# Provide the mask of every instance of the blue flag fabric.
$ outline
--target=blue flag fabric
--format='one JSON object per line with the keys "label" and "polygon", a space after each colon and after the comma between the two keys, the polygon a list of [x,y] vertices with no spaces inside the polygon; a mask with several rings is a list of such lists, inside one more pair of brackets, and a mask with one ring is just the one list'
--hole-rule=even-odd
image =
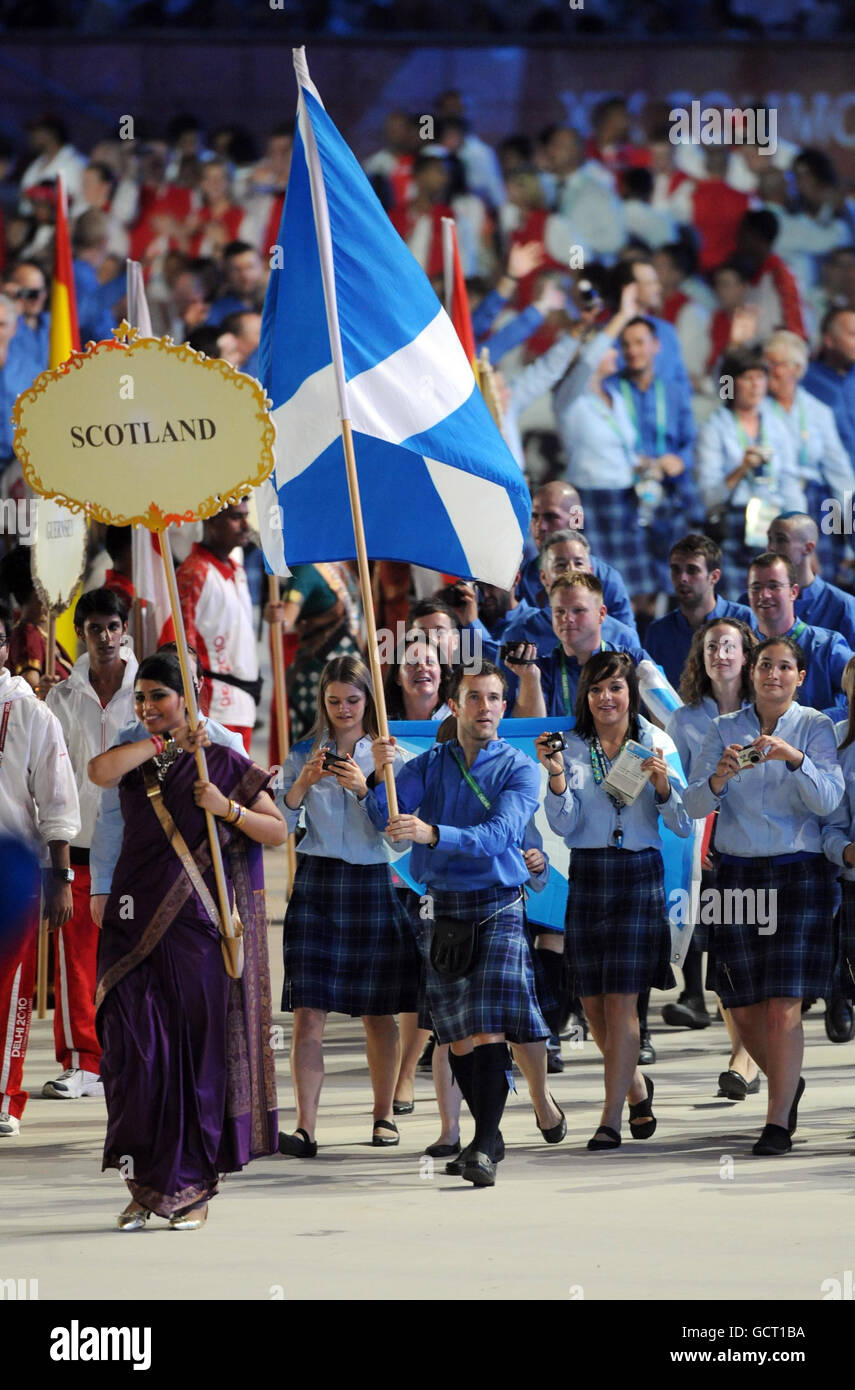
{"label": "blue flag fabric", "polygon": [[298,127],[278,247],[271,248],[272,269],[264,308],[260,352],[260,379],[272,401],[277,434],[275,475],[288,565],[356,557],[341,432],[341,418],[351,419],[368,556],[414,563],[509,588],[513,583],[531,513],[526,481],[493,422],[452,325],[425,276],[389,220],[359,164],[324,109],[299,49],[294,55],[299,87]]}
{"label": "blue flag fabric", "polygon": [[[666,903],[669,909],[673,963],[682,965],[692,934],[695,918],[691,911],[693,878],[699,873],[697,857],[704,823],[698,820],[695,835],[683,840],[661,823]],[[549,826],[543,805],[547,780],[545,770],[541,768],[543,781],[541,800],[534,819],[549,861],[549,874],[546,886],[539,892],[531,892],[525,908],[529,921],[550,930],[563,931],[567,898],[570,851]],[[573,729],[576,719],[567,717],[544,719],[505,719],[499,724],[498,735],[537,761],[534,741],[541,733]],[[389,723],[389,729],[406,756],[413,757],[428,750],[435,742],[437,723],[397,721]],[[657,740],[679,785],[685,786],[685,777],[676,747],[665,731],[657,731]],[[410,888],[422,895],[425,887],[416,883],[409,871],[409,854],[409,849],[393,861],[394,870]]]}

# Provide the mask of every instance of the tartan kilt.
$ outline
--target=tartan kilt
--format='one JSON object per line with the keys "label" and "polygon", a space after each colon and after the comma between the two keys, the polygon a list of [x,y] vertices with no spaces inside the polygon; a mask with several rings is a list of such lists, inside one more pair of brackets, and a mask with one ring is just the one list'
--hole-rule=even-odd
{"label": "tartan kilt", "polygon": [[298,866],[284,921],[283,944],[285,975],[281,1007],[290,1013],[301,1006],[358,1017],[416,1011],[418,987],[418,965],[411,928],[392,883],[388,864],[350,864],[332,857],[298,854]]}
{"label": "tartan kilt", "polygon": [[633,852],[612,847],[573,849],[570,857],[569,886],[565,935],[565,947],[574,996],[598,996],[610,993],[630,994],[643,992],[650,988],[671,989],[676,982],[670,965],[671,941],[664,890],[664,869],[661,851],[652,848]]}
{"label": "tartan kilt", "polygon": [[855,1002],[855,881],[841,879],[842,901],[838,918],[839,928],[839,972],[838,986],[845,997]]}
{"label": "tartan kilt", "polygon": [[744,544],[745,520],[745,508],[733,507],[726,512],[725,533],[721,541],[722,559],[721,565],[722,575],[717,590],[722,596],[737,602],[739,595],[746,591],[748,568],[758,551]]}
{"label": "tartan kilt", "polygon": [[637,499],[633,488],[617,489],[578,489],[585,514],[584,534],[589,542],[592,554],[617,568],[631,597],[637,594],[655,592],[658,587],[655,567],[649,552],[649,540],[646,529],[639,525]]}
{"label": "tartan kilt", "polygon": [[[774,858],[758,859],[748,858],[737,864],[719,860],[716,886],[723,894],[729,890],[766,891],[762,914],[776,930],[762,935],[759,922],[717,922],[714,929],[716,988],[724,1007],[742,1007],[775,997],[829,999],[835,962],[834,903],[834,869],[822,855],[791,864],[776,864]],[[741,910],[741,904],[734,903],[731,916],[752,915]],[[770,901],[768,894],[775,890],[776,898]]]}
{"label": "tartan kilt", "polygon": [[521,889],[498,886],[470,892],[432,890],[434,914],[479,922],[473,967],[461,981],[447,981],[434,968],[429,959],[430,937],[423,934],[428,946],[424,955],[427,1003],[434,1032],[440,1044],[462,1040],[481,1033],[501,1033],[512,1042],[528,1042],[547,1038],[550,1032],[537,1001],[534,968],[527,936]]}

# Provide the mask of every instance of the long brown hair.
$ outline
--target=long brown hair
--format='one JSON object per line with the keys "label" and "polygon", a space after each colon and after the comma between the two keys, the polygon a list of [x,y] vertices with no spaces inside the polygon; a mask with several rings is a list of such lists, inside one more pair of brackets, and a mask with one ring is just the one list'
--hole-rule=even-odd
{"label": "long brown hair", "polygon": [[316,720],[307,737],[313,740],[313,753],[329,738],[331,732],[325,704],[325,695],[330,685],[335,682],[354,686],[366,696],[365,710],[362,723],[364,735],[373,738],[380,736],[370,672],[362,660],[355,655],[344,655],[330,659],[323,668],[318,689]]}
{"label": "long brown hair", "polygon": [[594,738],[596,731],[595,721],[588,702],[588,696],[591,686],[614,676],[625,680],[629,689],[628,734],[631,739],[638,741],[640,732],[639,719],[640,694],[636,667],[631,657],[624,651],[594,653],[582,667],[575,705],[576,731],[587,742]]}
{"label": "long brown hair", "polygon": [[716,617],[704,623],[694,634],[680,681],[679,694],[686,705],[697,707],[706,696],[713,697],[712,683],[704,665],[704,644],[707,633],[714,627],[726,626],[733,628],[740,634],[743,652],[749,659],[743,667],[739,693],[743,701],[751,699],[751,689],[749,676],[750,654],[758,639],[748,624],[742,620],[730,617]]}

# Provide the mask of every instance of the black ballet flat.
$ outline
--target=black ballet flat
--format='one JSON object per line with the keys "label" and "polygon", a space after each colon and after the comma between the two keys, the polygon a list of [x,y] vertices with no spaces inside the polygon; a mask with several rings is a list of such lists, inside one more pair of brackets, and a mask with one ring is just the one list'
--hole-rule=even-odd
{"label": "black ballet flat", "polygon": [[780,1126],[768,1123],[764,1128],[759,1139],[752,1148],[753,1155],[762,1156],[775,1156],[785,1154],[793,1148],[788,1130]]}
{"label": "black ballet flat", "polygon": [[414,1101],[405,1102],[401,1101],[393,1101],[393,1115],[406,1115],[414,1112]]}
{"label": "black ballet flat", "polygon": [[554,1126],[544,1129],[536,1119],[537,1126],[547,1144],[556,1144],[562,1141],[566,1137],[567,1129],[566,1117],[561,1109],[550,1094],[550,1099],[559,1111],[560,1119]]}
{"label": "black ballet flat", "polygon": [[279,1152],[284,1155],[300,1158],[313,1158],[317,1157],[318,1147],[317,1142],[311,1140],[304,1129],[300,1128],[292,1135],[280,1131],[278,1143]]}
{"label": "black ballet flat", "polygon": [[761,1078],[759,1071],[751,1082],[747,1082],[741,1074],[731,1068],[720,1074],[718,1080],[719,1089],[717,1095],[734,1101],[743,1100],[749,1095],[757,1094],[760,1090]]}
{"label": "black ballet flat", "polygon": [[[611,1149],[615,1149],[621,1145],[621,1137],[619,1133],[613,1129],[602,1124],[598,1129],[595,1134],[587,1143],[588,1150],[597,1151],[602,1151]],[[598,1139],[597,1135],[604,1135],[608,1138],[604,1140]]]}
{"label": "black ballet flat", "polygon": [[791,1137],[796,1131],[798,1119],[798,1107],[805,1089],[805,1081],[803,1077],[800,1077],[793,1101],[789,1112],[788,1121],[788,1132]]}
{"label": "black ballet flat", "polygon": [[458,1140],[456,1143],[448,1144],[441,1144],[439,1143],[426,1147],[423,1152],[430,1157],[438,1159],[448,1159],[453,1158],[461,1153],[461,1146]]}
{"label": "black ballet flat", "polygon": [[[651,1138],[657,1127],[657,1121],[652,1112],[652,1099],[654,1091],[654,1084],[652,1079],[645,1074],[644,1078],[647,1091],[647,1096],[644,1101],[629,1105],[630,1132],[633,1139],[644,1140]],[[643,1125],[635,1125],[631,1122],[636,1119],[644,1119],[648,1122]]]}

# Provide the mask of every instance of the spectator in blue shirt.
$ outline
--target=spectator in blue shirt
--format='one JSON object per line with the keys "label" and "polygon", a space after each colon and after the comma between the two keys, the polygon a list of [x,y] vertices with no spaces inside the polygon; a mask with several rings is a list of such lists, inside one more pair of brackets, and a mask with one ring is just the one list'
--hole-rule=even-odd
{"label": "spectator in blue shirt", "polygon": [[840,635],[824,628],[810,625],[795,616],[795,602],[799,592],[795,567],[791,561],[770,551],[756,557],[748,570],[748,595],[756,626],[762,638],[790,636],[803,651],[806,665],[805,680],[798,686],[796,698],[801,705],[821,710],[835,720],[845,716],[847,707],[842,688],[843,671],[853,652]]}
{"label": "spectator in blue shirt", "polygon": [[26,347],[36,364],[37,373],[48,368],[49,350],[50,317],[46,308],[48,291],[45,274],[40,265],[34,261],[21,260],[9,272],[6,290],[18,307],[18,319],[16,338],[20,339],[22,348]]}
{"label": "spectator in blue shirt", "polygon": [[124,295],[126,287],[125,270],[103,284],[99,279],[99,271],[105,260],[107,252],[107,224],[105,216],[99,209],[89,209],[76,220],[72,233],[73,271],[81,345],[94,341],[110,340],[117,322],[112,308]]}
{"label": "spectator in blue shirt", "polygon": [[831,408],[840,437],[855,469],[855,309],[844,306],[831,308],[823,318],[821,326],[822,345],[818,356],[808,369],[803,379],[803,388]]}
{"label": "spectator in blue shirt", "polygon": [[645,256],[634,255],[622,261],[615,271],[615,300],[626,284],[634,282],[638,288],[638,312],[651,321],[660,344],[657,366],[657,373],[662,380],[675,382],[679,385],[687,400],[691,399],[692,388],[690,377],[683,361],[680,343],[675,328],[656,313],[662,307],[662,288],[652,260]]}
{"label": "spectator in blue shirt", "polygon": [[9,296],[0,293],[0,476],[14,457],[12,446],[14,430],[10,417],[17,396],[31,385],[38,371],[31,344],[17,335],[16,328],[18,315],[16,305]]}
{"label": "spectator in blue shirt", "polygon": [[679,605],[663,617],[652,622],[645,633],[646,647],[654,661],[661,666],[670,682],[676,689],[679,685],[694,633],[712,618],[735,617],[754,627],[754,619],[749,607],[716,596],[715,589],[721,577],[721,550],[715,541],[700,533],[691,533],[681,538],[672,548],[669,557],[670,577]]}

